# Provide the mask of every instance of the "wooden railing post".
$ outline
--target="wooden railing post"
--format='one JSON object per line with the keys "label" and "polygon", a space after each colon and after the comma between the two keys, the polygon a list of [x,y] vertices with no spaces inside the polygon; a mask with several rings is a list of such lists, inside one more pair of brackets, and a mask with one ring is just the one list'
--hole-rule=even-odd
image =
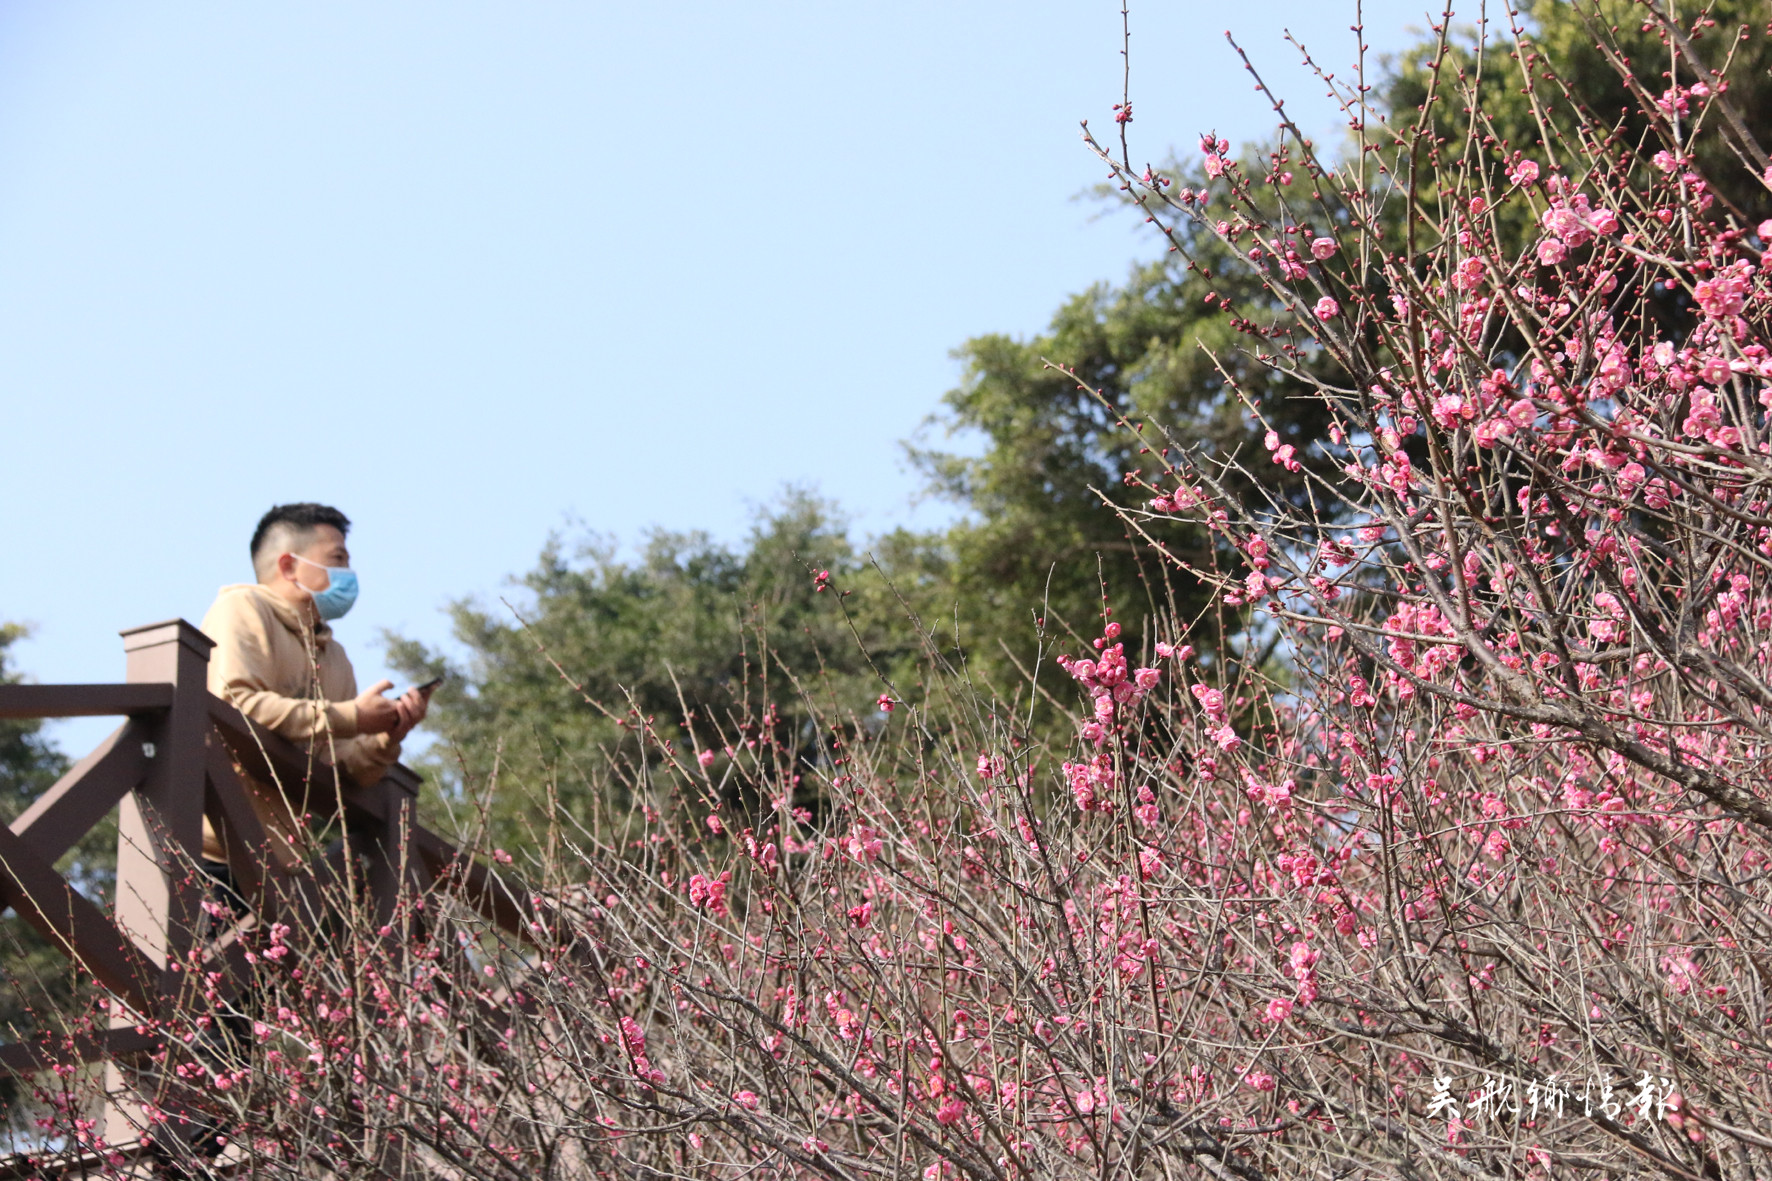
{"label": "wooden railing post", "polygon": [[416,805],[420,782],[418,776],[406,767],[396,764],[376,786],[368,791],[380,819],[373,827],[373,847],[369,851],[367,882],[379,922],[384,925],[392,920],[400,895],[423,871],[417,851],[411,847],[412,833],[417,827]]}
{"label": "wooden railing post", "polygon": [[140,787],[123,800],[119,817],[116,908],[118,924],[160,968],[187,949],[197,926],[200,891],[180,886],[200,855],[208,727],[207,668],[212,641],[191,624],[181,619],[123,631],[127,681],[169,683],[174,686],[173,702],[159,730],[147,776]]}
{"label": "wooden railing post", "polygon": [[[172,991],[167,967],[183,959],[200,927],[202,886],[189,879],[201,853],[209,713],[207,686],[208,658],[214,643],[192,624],[178,619],[123,631],[127,682],[172,684],[172,703],[143,752],[149,756],[147,773],[138,788],[120,801],[115,904],[116,924],[162,972],[161,1001]],[[138,1096],[112,1063],[107,1065],[107,1138],[114,1144],[131,1140],[145,1130]],[[131,1025],[162,1013],[132,1015],[121,1003],[113,1003],[112,1027]]]}

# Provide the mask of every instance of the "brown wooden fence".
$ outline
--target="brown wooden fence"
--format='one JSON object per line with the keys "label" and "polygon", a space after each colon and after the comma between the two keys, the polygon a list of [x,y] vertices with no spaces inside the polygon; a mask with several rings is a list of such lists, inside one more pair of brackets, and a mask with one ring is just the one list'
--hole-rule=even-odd
{"label": "brown wooden fence", "polygon": [[[0,686],[0,719],[119,716],[124,723],[0,833],[0,909],[11,908],[101,984],[113,998],[109,1029],[79,1037],[0,1045],[0,1071],[29,1074],[59,1063],[120,1061],[153,1049],[152,1029],[169,1016],[180,995],[180,965],[202,928],[201,907],[209,887],[192,869],[200,857],[202,820],[206,815],[224,839],[236,883],[263,923],[315,914],[314,883],[306,868],[282,868],[271,854],[240,774],[302,794],[314,815],[344,814],[366,860],[365,885],[374,906],[390,914],[403,890],[427,888],[447,876],[461,897],[507,933],[521,940],[530,917],[524,893],[416,822],[417,776],[398,764],[373,787],[355,787],[293,745],[259,728],[206,690],[210,640],[184,619],[124,631],[126,682],[121,684]],[[111,914],[73,889],[54,868],[56,861],[116,807],[119,819],[115,903]],[[224,959],[244,953],[220,945],[198,953]],[[245,964],[233,964],[227,979],[246,980]],[[127,1128],[113,1121],[111,1142],[123,1140]]]}

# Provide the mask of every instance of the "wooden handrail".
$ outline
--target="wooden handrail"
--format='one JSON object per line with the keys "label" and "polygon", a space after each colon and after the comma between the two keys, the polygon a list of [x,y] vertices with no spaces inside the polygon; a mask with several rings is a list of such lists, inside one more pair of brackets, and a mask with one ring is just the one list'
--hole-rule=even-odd
{"label": "wooden handrail", "polygon": [[0,1072],[21,1074],[48,1069],[59,1062],[76,1061],[90,1061],[100,1057],[117,1056],[148,1051],[155,1048],[158,1039],[133,1027],[124,1026],[100,1032],[60,1038],[48,1045],[21,1043],[0,1046]]}
{"label": "wooden handrail", "polygon": [[168,709],[174,700],[175,686],[171,684],[142,683],[41,685],[0,685],[0,719],[31,719],[138,715]]}
{"label": "wooden handrail", "polygon": [[331,815],[342,801],[347,821],[385,822],[390,819],[383,795],[390,790],[415,799],[420,780],[410,769],[396,764],[379,784],[367,787],[358,784],[342,772],[287,740],[252,723],[233,706],[206,693],[208,714],[230,757],[254,780],[281,787],[286,795],[302,797],[315,815]]}

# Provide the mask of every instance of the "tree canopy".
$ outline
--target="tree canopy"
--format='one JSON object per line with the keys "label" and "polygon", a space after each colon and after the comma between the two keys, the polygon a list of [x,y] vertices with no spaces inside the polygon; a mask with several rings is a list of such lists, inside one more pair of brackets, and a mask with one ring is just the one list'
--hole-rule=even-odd
{"label": "tree canopy", "polygon": [[[1228,558],[1208,530],[1175,515],[1135,539],[1117,508],[1144,506],[1171,443],[1197,450],[1222,472],[1225,492],[1252,506],[1297,507],[1309,477],[1339,478],[1326,453],[1309,445],[1327,431],[1327,402],[1250,359],[1299,339],[1298,373],[1336,383],[1334,368],[1249,264],[1325,268],[1349,286],[1348,261],[1308,253],[1312,234],[1346,234],[1345,216],[1316,201],[1297,155],[1253,145],[1242,150],[1242,175],[1267,179],[1272,221],[1304,255],[1258,258],[1232,248],[1239,209],[1216,172],[1186,161],[1160,169],[1168,184],[1196,188],[1210,216],[1178,226],[1165,255],[1064,301],[1044,331],[1028,338],[986,333],[956,348],[962,377],[906,451],[930,492],[961,510],[950,529],[853,541],[834,507],[797,493],[763,515],[743,543],[727,547],[699,534],[655,533],[631,561],[608,541],[552,542],[518,585],[519,603],[456,603],[451,614],[465,658],[436,698],[432,765],[452,792],[497,778],[594,804],[596,769],[610,759],[639,758],[634,727],[653,725],[693,752],[700,732],[765,677],[861,712],[914,666],[914,650],[927,643],[1006,699],[1029,695],[1037,722],[1055,720],[1026,678],[1052,637],[1093,634],[1107,605],[1134,646],[1183,639],[1209,652],[1236,626],[1196,579],[1151,561],[1154,544],[1206,571]],[[1509,153],[1532,144],[1571,153],[1596,125],[1613,127],[1611,140],[1590,146],[1637,172],[1684,168],[1640,109],[1667,89],[1671,55],[1682,57],[1683,77],[1720,66],[1729,53],[1765,54],[1765,38],[1735,47],[1732,25],[1768,17],[1764,2],[1725,0],[1689,15],[1670,38],[1625,0],[1583,4],[1538,0],[1516,38],[1506,27],[1433,29],[1377,78],[1365,141],[1350,133],[1345,153],[1374,152],[1385,178],[1409,172],[1431,186],[1440,164],[1475,151],[1503,186]],[[1755,168],[1718,168],[1708,154],[1749,151],[1733,124],[1757,134],[1771,109],[1767,64],[1736,60],[1730,82],[1688,113],[1691,126],[1721,129],[1698,140],[1696,166],[1733,180],[1719,192],[1721,210],[1761,216],[1770,209]],[[1478,88],[1477,116],[1429,98],[1433,62],[1443,59]],[[416,677],[444,670],[443,653],[396,640],[394,661]],[[1368,241],[1403,246],[1411,204],[1390,201]],[[1501,211],[1520,241],[1534,228],[1522,202]],[[787,711],[776,720],[781,742],[810,742]],[[1134,421],[1165,423],[1162,440],[1133,428]],[[1297,447],[1296,462],[1266,462],[1283,447]],[[1431,135],[1397,138],[1426,118]],[[1210,233],[1213,218],[1224,218],[1232,233]],[[1538,84],[1527,95],[1521,59]]]}
{"label": "tree canopy", "polygon": [[[844,521],[830,505],[800,490],[761,513],[742,547],[723,546],[701,533],[653,532],[636,560],[623,560],[607,538],[554,539],[505,602],[458,601],[450,608],[456,638],[469,654],[463,664],[412,640],[392,640],[391,659],[415,678],[450,674],[436,695],[435,729],[442,740],[427,759],[453,803],[468,804],[473,785],[499,784],[493,818],[506,826],[519,822],[529,800],[553,790],[586,820],[603,801],[596,789],[607,761],[642,759],[641,733],[649,727],[690,758],[706,749],[722,760],[733,735],[724,728],[734,708],[764,692],[777,703],[816,695],[826,709],[873,711],[878,696],[894,692],[895,674],[910,675],[917,631],[904,622],[917,604],[931,605],[943,571],[924,538],[889,534],[874,547],[883,565],[908,571],[889,586],[853,546]],[[772,741],[788,746],[817,747],[818,735],[806,733],[804,712],[787,703],[772,713]]]}
{"label": "tree canopy", "polygon": [[[1521,6],[1526,19],[1517,38],[1506,25],[1482,29],[1462,24],[1433,34],[1398,57],[1383,87],[1383,106],[1392,130],[1426,117],[1446,159],[1465,153],[1470,112],[1461,104],[1427,104],[1434,60],[1444,53],[1456,74],[1475,85],[1479,123],[1506,150],[1540,153],[1552,167],[1583,155],[1578,139],[1596,127],[1611,129],[1597,156],[1635,159],[1631,167],[1638,177],[1677,175],[1691,167],[1712,180],[1711,191],[1747,225],[1772,215],[1772,195],[1758,179],[1768,162],[1754,143],[1772,142],[1772,51],[1764,38],[1737,37],[1738,29],[1767,26],[1772,10],[1763,0],[1729,0],[1674,6],[1668,27],[1649,18],[1649,10],[1631,0],[1541,0]],[[1677,105],[1679,142],[1645,113],[1662,102]],[[1682,80],[1704,83],[1705,95],[1668,97],[1675,69]],[[1530,68],[1537,84],[1529,95],[1522,69]],[[1671,166],[1657,167],[1655,156],[1667,151]],[[1491,173],[1497,180],[1505,165],[1492,161]],[[1375,144],[1389,138],[1375,130]]]}

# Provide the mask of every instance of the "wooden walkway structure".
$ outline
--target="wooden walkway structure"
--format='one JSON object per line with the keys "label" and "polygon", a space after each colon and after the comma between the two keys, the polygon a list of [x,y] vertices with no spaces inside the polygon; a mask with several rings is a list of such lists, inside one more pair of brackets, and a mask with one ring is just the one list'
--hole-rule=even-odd
{"label": "wooden walkway structure", "polygon": [[[239,773],[305,797],[313,815],[344,814],[366,857],[365,886],[376,909],[391,914],[403,890],[427,888],[447,875],[462,898],[503,931],[521,940],[530,915],[521,891],[416,822],[417,775],[398,764],[375,786],[356,787],[289,742],[262,730],[207,690],[209,638],[183,619],[124,631],[126,681],[118,684],[0,686],[0,719],[119,716],[123,724],[10,824],[0,828],[0,910],[10,908],[66,954],[112,996],[110,1028],[79,1037],[0,1045],[0,1072],[31,1074],[61,1063],[108,1063],[107,1090],[115,1096],[106,1135],[112,1145],[129,1140],[127,1100],[115,1063],[152,1051],[155,1038],[138,1030],[168,1017],[184,982],[176,967],[203,928],[202,903],[211,894],[197,866],[205,816],[224,838],[235,881],[262,923],[315,914],[312,876],[277,866]],[[115,903],[110,914],[72,888],[54,868],[56,861],[115,808],[119,819]]]}

